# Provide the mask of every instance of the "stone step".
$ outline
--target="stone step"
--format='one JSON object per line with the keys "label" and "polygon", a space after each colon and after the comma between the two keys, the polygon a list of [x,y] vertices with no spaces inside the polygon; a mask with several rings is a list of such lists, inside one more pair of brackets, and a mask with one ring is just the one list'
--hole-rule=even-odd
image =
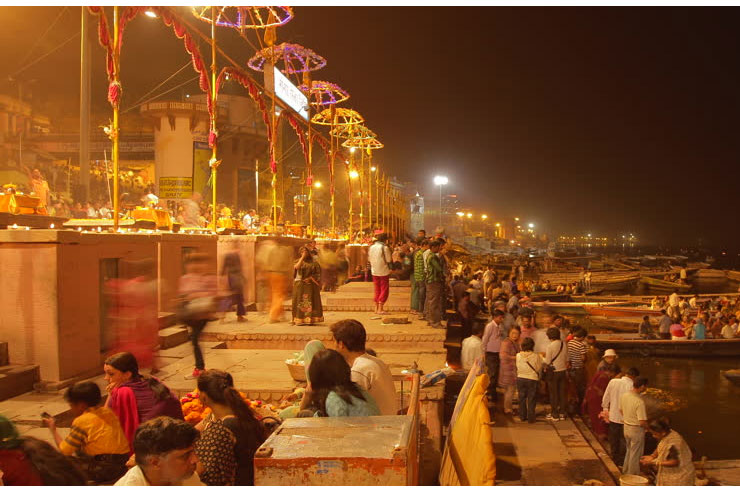
{"label": "stone step", "polygon": [[0,342],[0,366],[7,366],[9,363],[8,342]]}
{"label": "stone step", "polygon": [[177,324],[176,314],[171,312],[159,312],[158,317],[158,325],[160,330],[164,329]]}
{"label": "stone step", "polygon": [[166,349],[174,347],[189,341],[189,335],[187,327],[179,326],[172,326],[159,330],[159,345],[160,349]]}
{"label": "stone step", "polygon": [[0,400],[4,400],[33,390],[35,385],[40,379],[39,365],[4,365],[0,367]]}

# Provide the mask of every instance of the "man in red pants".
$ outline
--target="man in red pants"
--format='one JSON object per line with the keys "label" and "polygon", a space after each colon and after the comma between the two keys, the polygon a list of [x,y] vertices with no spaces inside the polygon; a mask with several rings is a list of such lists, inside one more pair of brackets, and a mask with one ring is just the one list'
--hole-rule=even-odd
{"label": "man in red pants", "polygon": [[378,317],[386,314],[383,310],[384,305],[387,300],[389,293],[389,278],[390,272],[391,252],[389,248],[385,243],[387,236],[384,232],[377,235],[375,243],[368,249],[368,259],[370,263],[374,286],[374,300],[376,307],[375,312]]}

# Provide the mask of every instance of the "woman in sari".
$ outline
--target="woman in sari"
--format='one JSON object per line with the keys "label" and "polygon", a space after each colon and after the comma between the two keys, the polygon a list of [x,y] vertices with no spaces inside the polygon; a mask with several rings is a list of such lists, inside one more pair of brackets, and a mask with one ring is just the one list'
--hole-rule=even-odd
{"label": "woman in sari", "polygon": [[695,470],[692,460],[692,453],[686,441],[676,431],[671,429],[669,423],[663,419],[650,421],[648,428],[654,438],[659,441],[656,450],[650,455],[643,456],[640,461],[645,465],[653,465],[657,468],[656,481],[656,486],[695,486]]}
{"label": "woman in sari", "polygon": [[312,254],[306,246],[302,246],[299,251],[300,257],[294,266],[295,273],[292,305],[293,323],[297,325],[303,325],[312,324],[323,322],[323,311],[320,292],[321,292],[321,269],[318,263],[313,258]]}
{"label": "woman in sari", "polygon": [[615,364],[607,366],[604,370],[599,370],[594,376],[586,389],[585,396],[581,406],[581,414],[588,416],[590,423],[590,427],[598,439],[605,441],[608,436],[608,428],[606,422],[601,419],[600,415],[602,411],[602,399],[609,381],[620,372],[619,366]]}
{"label": "woman in sari", "polygon": [[519,343],[520,329],[515,326],[509,330],[508,337],[501,342],[500,351],[500,366],[498,382],[499,386],[504,389],[504,413],[507,415],[513,415],[513,409],[512,402],[516,388],[517,380],[516,356],[521,350]]}

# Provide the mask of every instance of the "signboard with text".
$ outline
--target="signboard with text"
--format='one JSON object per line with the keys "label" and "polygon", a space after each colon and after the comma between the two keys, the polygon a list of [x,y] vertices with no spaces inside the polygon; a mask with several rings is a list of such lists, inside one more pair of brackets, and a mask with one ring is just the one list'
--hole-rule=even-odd
{"label": "signboard with text", "polygon": [[192,193],[193,187],[193,179],[190,177],[159,177],[159,197],[165,199],[188,199]]}
{"label": "signboard with text", "polygon": [[274,67],[274,75],[275,95],[284,102],[297,113],[307,121],[309,117],[308,112],[308,98],[294,85],[290,81],[278,68]]}

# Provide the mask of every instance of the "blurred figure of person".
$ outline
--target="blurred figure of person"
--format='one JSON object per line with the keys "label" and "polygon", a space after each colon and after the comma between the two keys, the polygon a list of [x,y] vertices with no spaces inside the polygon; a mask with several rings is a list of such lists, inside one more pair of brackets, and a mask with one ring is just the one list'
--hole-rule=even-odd
{"label": "blurred figure of person", "polygon": [[47,180],[43,176],[39,169],[35,167],[31,172],[29,168],[25,168],[28,175],[31,188],[34,194],[40,199],[39,204],[39,208],[45,208],[50,201],[50,188]]}
{"label": "blurred figure of person", "polygon": [[671,337],[670,328],[672,324],[671,316],[670,318],[667,314],[667,311],[664,309],[660,309],[661,315],[659,322],[659,337],[662,339],[670,339]]}
{"label": "blurred figure of person", "polygon": [[631,368],[619,378],[614,378],[610,380],[607,386],[602,399],[602,416],[608,424],[608,438],[610,447],[610,455],[617,466],[621,468],[623,466],[626,450],[626,444],[624,434],[624,421],[620,406],[620,402],[622,395],[631,391],[634,385],[634,381],[639,375],[639,371],[635,368]]}
{"label": "blurred figure of person", "polygon": [[638,333],[640,338],[645,339],[651,338],[652,334],[652,327],[650,323],[649,316],[645,315],[642,322],[640,324],[638,329]]}
{"label": "blurred figure of person", "polygon": [[2,486],[42,486],[43,484],[39,471],[34,468],[29,459],[21,448],[22,442],[14,423],[4,416],[0,414],[0,472],[2,472]]}
{"label": "blurred figure of person", "polygon": [[351,369],[345,359],[339,352],[329,349],[324,349],[314,355],[307,370],[310,382],[301,405],[302,410],[312,409],[315,416],[326,416],[330,417],[345,416],[377,416],[381,414],[374,398],[365,390],[359,387],[351,378]]}
{"label": "blurred figure of person", "polygon": [[257,230],[257,225],[259,217],[254,209],[249,209],[249,211],[243,216],[242,221],[242,228],[247,231],[252,232]]}
{"label": "blurred figure of person", "polygon": [[181,301],[180,308],[180,319],[191,329],[190,334],[195,360],[195,367],[192,373],[188,378],[196,379],[205,368],[205,364],[202,352],[199,345],[199,338],[207,323],[212,320],[217,309],[217,284],[216,275],[208,273],[208,255],[201,253],[192,253],[186,259],[186,273],[179,279],[178,292]]}
{"label": "blurred figure of person", "polygon": [[337,275],[339,263],[339,258],[334,250],[335,246],[330,243],[325,243],[319,251],[319,262],[321,269],[322,291],[327,291],[332,292],[336,291],[337,283]]}
{"label": "blurred figure of person", "polygon": [[389,248],[386,244],[387,236],[385,233],[378,234],[375,242],[368,250],[368,260],[370,264],[374,287],[375,315],[385,315],[384,306],[389,294],[389,285],[390,265],[392,261],[392,254]]}
{"label": "blurred figure of person", "polygon": [[413,253],[413,263],[414,267],[413,274],[413,280],[415,288],[415,297],[412,293],[411,304],[411,313],[419,316],[422,320],[424,316],[424,310],[426,290],[425,269],[425,253],[428,249],[429,244],[428,240],[424,239],[420,241],[420,247]]}
{"label": "blurred figure of person", "polygon": [[467,336],[468,334],[472,333],[472,328],[475,318],[479,311],[478,306],[473,303],[471,299],[471,294],[472,288],[464,292],[457,305],[457,310],[462,320],[463,334]]}
{"label": "blurred figure of person", "polygon": [[584,341],[587,334],[586,330],[580,327],[576,326],[573,333],[574,337],[567,342],[568,358],[569,367],[567,371],[568,376],[576,392],[577,400],[575,408],[577,413],[580,411],[582,402],[584,397],[587,383],[585,368],[585,362],[588,348]]}
{"label": "blurred figure of person", "polygon": [[554,326],[547,329],[546,335],[550,341],[547,347],[545,357],[546,378],[550,400],[551,409],[551,413],[545,417],[550,420],[565,420],[566,416],[566,374],[568,358],[568,350],[566,345],[561,339],[561,335],[559,329]]}
{"label": "blurred figure of person", "polygon": [[300,325],[309,325],[323,322],[323,310],[321,298],[321,287],[320,283],[321,269],[318,262],[314,261],[313,256],[308,246],[304,245],[299,250],[299,258],[294,265],[295,272],[292,305],[293,324]]}
{"label": "blurred figure of person", "polygon": [[346,283],[349,273],[349,264],[346,253],[346,248],[341,245],[337,253],[338,260],[337,279],[337,286],[341,286]]}
{"label": "blurred figure of person", "polygon": [[66,390],[64,396],[74,417],[69,434],[63,439],[57,430],[55,420],[52,416],[43,420],[47,426],[58,448],[64,455],[73,456],[87,473],[88,478],[98,483],[108,483],[119,479],[126,471],[126,463],[130,454],[130,446],[117,417],[108,407],[101,406],[102,400],[100,389],[94,382],[77,382]]}
{"label": "blurred figure of person", "polygon": [[198,460],[194,450],[195,443],[198,438],[198,431],[191,425],[183,421],[165,416],[161,416],[144,423],[137,429],[133,444],[136,464],[114,486],[203,486],[196,470]]}
{"label": "blurred figure of person", "polygon": [[641,458],[640,463],[646,466],[654,466],[656,470],[656,486],[695,486],[696,473],[692,458],[692,453],[690,448],[683,437],[670,427],[668,420],[664,418],[651,421],[648,425],[648,429],[651,434],[659,443],[652,455],[646,455]]}
{"label": "blurred figure of person", "polygon": [[108,384],[107,388],[108,396],[106,404],[118,417],[129,444],[133,444],[134,434],[139,424],[155,417],[164,415],[183,420],[183,415],[179,400],[162,382],[155,378],[142,376],[139,372],[138,362],[131,353],[124,352],[110,356],[104,363],[104,377]]}
{"label": "blurred figure of person", "polygon": [[426,266],[426,288],[425,299],[424,318],[432,328],[442,328],[441,321],[443,312],[444,294],[444,287],[445,285],[443,268],[438,254],[441,244],[437,241],[433,241],[430,245],[429,254]]}
{"label": "blurred figure of person", "polygon": [[485,356],[486,369],[489,377],[489,385],[487,389],[487,393],[489,402],[493,403],[497,402],[497,394],[496,389],[500,367],[500,349],[502,341],[504,337],[502,325],[504,313],[496,308],[492,313],[492,320],[486,325],[482,339],[482,345]]}
{"label": "blurred figure of person", "polygon": [[199,376],[197,384],[200,399],[204,406],[209,408],[213,411],[195,427],[202,432],[195,446],[195,452],[202,466],[199,476],[207,486],[254,486],[253,456],[264,439],[261,425],[254,413],[234,387],[233,378],[229,373],[218,370],[207,370]]}
{"label": "blurred figure of person", "polygon": [[150,368],[153,373],[158,372],[155,350],[159,343],[159,329],[157,299],[158,285],[154,274],[155,264],[151,258],[127,262],[131,275],[130,279],[114,279],[108,282],[108,287],[112,302],[109,312],[113,330],[111,353],[129,352],[134,355],[139,365],[143,368]]}
{"label": "blurred figure of person", "polygon": [[182,221],[183,219],[182,227],[201,227],[200,218],[201,216],[199,203],[202,199],[202,195],[198,192],[194,192],[190,199],[186,199],[183,206]]}
{"label": "blurred figure of person", "polygon": [[241,261],[239,242],[234,241],[232,245],[232,250],[228,252],[223,256],[223,260],[221,274],[226,280],[231,296],[226,299],[225,305],[227,305],[225,311],[229,311],[232,306],[236,305],[237,322],[246,322],[246,310],[244,304],[244,291],[245,277]]}
{"label": "blurred figure of person", "polygon": [[257,251],[256,260],[259,273],[265,280],[270,291],[269,318],[270,323],[277,323],[282,321],[284,309],[283,304],[287,292],[289,288],[289,280],[293,267],[292,256],[290,247],[280,245],[273,240],[267,240],[260,243]]}
{"label": "blurred figure of person", "polygon": [[585,339],[587,349],[584,363],[586,382],[590,382],[596,373],[601,357],[600,350],[595,346],[596,338],[594,335],[587,335]]}

